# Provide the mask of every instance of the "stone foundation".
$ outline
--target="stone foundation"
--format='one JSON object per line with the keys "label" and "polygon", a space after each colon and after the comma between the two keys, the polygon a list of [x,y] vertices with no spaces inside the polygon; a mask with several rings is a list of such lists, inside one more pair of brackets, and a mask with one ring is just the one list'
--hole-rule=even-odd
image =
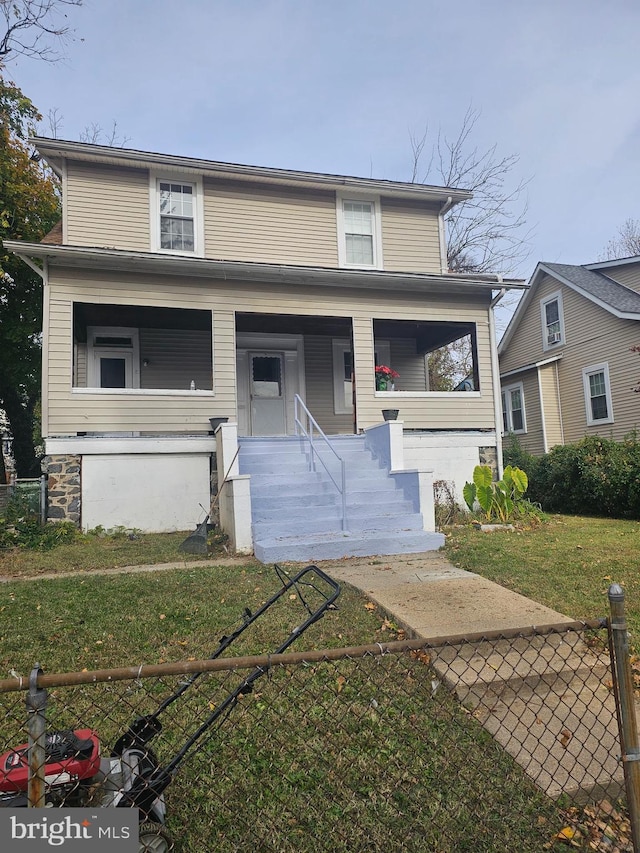
{"label": "stone foundation", "polygon": [[494,478],[498,479],[498,469],[497,448],[494,446],[482,446],[478,448],[479,454],[479,465],[487,465],[491,468]]}
{"label": "stone foundation", "polygon": [[81,498],[81,455],[53,455],[46,457],[45,468],[48,478],[48,519],[52,521],[70,521],[79,526],[80,522]]}

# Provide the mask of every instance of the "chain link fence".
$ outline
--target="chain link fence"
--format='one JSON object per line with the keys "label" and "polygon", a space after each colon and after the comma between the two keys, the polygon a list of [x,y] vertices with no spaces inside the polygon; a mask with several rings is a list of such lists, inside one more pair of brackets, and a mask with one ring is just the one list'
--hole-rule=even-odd
{"label": "chain link fence", "polygon": [[[130,745],[148,755],[150,773],[139,763],[137,781],[154,789],[147,799],[148,817],[162,824],[166,804],[166,827],[146,849],[161,851],[332,851],[434,851],[438,853],[497,851],[590,850],[624,853],[633,849],[614,689],[619,678],[611,667],[607,621],[506,634],[405,641],[356,648],[204,661],[57,675],[42,674],[31,687],[16,679],[0,682],[0,749],[10,750],[34,737],[34,719],[39,718],[48,733],[79,730],[86,741],[97,732],[104,760],[115,752],[117,757],[79,779],[66,767],[45,767],[44,798],[53,805],[114,804]],[[13,784],[5,756],[0,775],[6,798],[24,795],[24,785]],[[86,744],[73,755],[81,763],[92,749]],[[39,695],[44,708],[33,710],[33,697]],[[25,713],[25,694],[32,702],[30,714]]]}

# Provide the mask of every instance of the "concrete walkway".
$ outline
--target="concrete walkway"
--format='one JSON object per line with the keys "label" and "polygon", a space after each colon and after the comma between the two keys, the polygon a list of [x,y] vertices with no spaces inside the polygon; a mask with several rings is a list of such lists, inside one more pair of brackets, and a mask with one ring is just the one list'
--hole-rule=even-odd
{"label": "concrete walkway", "polygon": [[344,581],[361,590],[388,613],[392,619],[412,636],[423,637],[458,635],[563,623],[572,621],[566,616],[472,573],[455,567],[439,552],[424,553],[389,557],[368,557],[318,563],[319,567],[338,580]]}
{"label": "concrete walkway", "polygon": [[428,552],[420,554],[323,562],[319,565],[330,575],[357,588],[386,611],[392,621],[404,628],[409,637],[431,639],[553,625],[558,629],[551,634],[458,643],[430,649],[431,663],[439,680],[456,695],[461,703],[514,759],[538,787],[554,799],[564,793],[577,803],[619,796],[623,782],[614,699],[608,684],[610,673],[608,655],[585,644],[582,634],[561,629],[574,620],[472,573],[454,567],[440,552]]}

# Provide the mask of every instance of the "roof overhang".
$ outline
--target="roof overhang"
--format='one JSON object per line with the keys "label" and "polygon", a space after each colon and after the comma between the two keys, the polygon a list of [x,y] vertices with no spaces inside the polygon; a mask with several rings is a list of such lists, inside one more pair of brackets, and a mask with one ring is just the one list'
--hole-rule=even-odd
{"label": "roof overhang", "polygon": [[374,289],[400,288],[406,291],[437,291],[451,293],[490,292],[498,288],[520,289],[525,286],[524,281],[517,279],[504,279],[497,275],[426,274],[271,264],[173,256],[155,253],[99,248],[30,243],[6,240],[3,246],[33,265],[34,258],[51,266],[130,272],[212,278],[225,280]]}
{"label": "roof overhang", "polygon": [[[498,346],[498,355],[502,354],[513,336],[522,316],[533,296],[535,289],[542,278],[546,275],[550,276],[614,316],[620,319],[640,320],[640,312],[624,311],[618,309],[585,290],[543,262],[539,262],[526,288],[526,292],[520,301]],[[589,269],[596,265],[589,265]]]}
{"label": "roof overhang", "polygon": [[65,161],[69,159],[115,166],[125,166],[150,169],[175,173],[189,173],[225,179],[340,191],[343,190],[408,198],[436,204],[444,209],[472,197],[472,192],[464,189],[357,177],[237,164],[187,157],[40,137],[33,137],[31,141],[41,155],[54,170],[61,176]]}
{"label": "roof overhang", "polygon": [[523,366],[500,374],[501,380],[532,370],[540,368],[561,360],[562,358],[562,353],[557,355],[532,363]]}

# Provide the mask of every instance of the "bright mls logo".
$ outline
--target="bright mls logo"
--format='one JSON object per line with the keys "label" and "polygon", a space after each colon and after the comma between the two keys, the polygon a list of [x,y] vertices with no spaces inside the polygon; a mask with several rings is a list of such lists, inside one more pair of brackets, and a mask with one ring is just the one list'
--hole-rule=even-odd
{"label": "bright mls logo", "polygon": [[[111,850],[120,853],[138,853],[138,809],[99,809],[79,809],[46,808],[42,809],[0,809],[0,850],[5,851],[18,851],[38,853],[56,848],[68,851],[106,853]],[[91,841],[90,848],[86,841]]]}

